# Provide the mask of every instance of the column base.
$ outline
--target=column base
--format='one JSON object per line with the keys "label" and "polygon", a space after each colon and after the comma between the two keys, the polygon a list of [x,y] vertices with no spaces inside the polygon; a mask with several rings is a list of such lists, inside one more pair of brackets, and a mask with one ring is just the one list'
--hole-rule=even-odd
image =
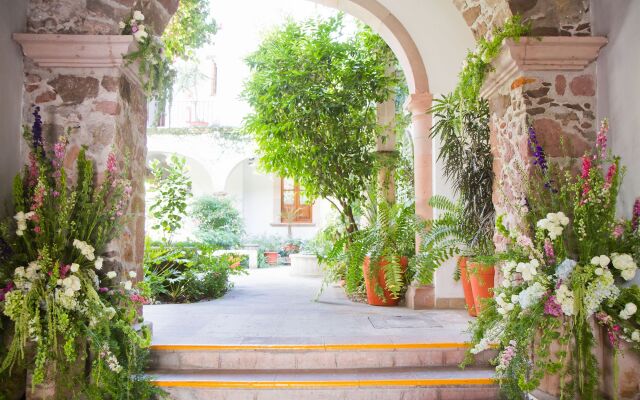
{"label": "column base", "polygon": [[411,284],[408,288],[405,296],[406,302],[406,306],[411,309],[417,310],[426,309],[431,309],[435,308],[436,304],[435,299],[435,287],[432,285],[424,286],[415,284]]}

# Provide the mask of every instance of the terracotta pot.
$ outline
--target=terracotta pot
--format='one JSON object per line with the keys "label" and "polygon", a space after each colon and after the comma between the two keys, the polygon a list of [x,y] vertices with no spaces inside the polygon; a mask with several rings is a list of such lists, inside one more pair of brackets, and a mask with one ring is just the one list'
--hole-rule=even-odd
{"label": "terracotta pot", "polygon": [[[378,273],[374,276],[370,276],[370,257],[367,256],[364,261],[363,269],[364,271],[365,284],[368,304],[376,306],[396,306],[399,302],[400,298],[393,298],[392,293],[387,289],[385,277],[384,265],[389,263],[385,260],[381,260],[379,263]],[[401,265],[405,271],[408,265],[408,257],[401,257],[400,262]],[[384,298],[380,298],[376,292],[376,287],[382,287],[384,294]]]}
{"label": "terracotta pot", "polygon": [[493,296],[495,270],[494,266],[475,262],[467,262],[467,271],[466,271],[469,276],[471,285],[476,313],[480,313],[482,309],[481,304],[483,299],[490,298]]}
{"label": "terracotta pot", "polygon": [[266,262],[270,265],[277,265],[279,253],[277,252],[264,252],[264,255],[266,259]]}
{"label": "terracotta pot", "polygon": [[465,301],[467,310],[470,316],[477,316],[473,294],[469,275],[467,272],[467,257],[461,256],[458,260],[458,267],[460,271],[460,277],[463,287]]}

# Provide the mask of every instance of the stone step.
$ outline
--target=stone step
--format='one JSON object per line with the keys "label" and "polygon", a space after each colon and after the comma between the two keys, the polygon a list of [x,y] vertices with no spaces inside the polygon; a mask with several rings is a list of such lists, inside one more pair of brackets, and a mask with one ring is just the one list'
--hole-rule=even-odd
{"label": "stone step", "polygon": [[[273,369],[288,370],[325,369],[329,370],[363,368],[426,367],[457,367],[463,360],[468,345],[464,343],[402,343],[398,344],[383,343],[379,344],[330,344],[308,345],[153,345],[151,349],[151,369],[158,370],[269,370]],[[495,351],[487,351],[476,357],[476,366],[488,366],[489,360],[496,356]]]}
{"label": "stone step", "polygon": [[427,368],[360,369],[316,370],[260,370],[230,371],[226,370],[206,371],[157,371],[149,373],[156,384],[166,390],[174,400],[362,400],[486,400],[498,398],[498,387],[494,379],[494,371],[489,368],[482,369],[436,368]]}

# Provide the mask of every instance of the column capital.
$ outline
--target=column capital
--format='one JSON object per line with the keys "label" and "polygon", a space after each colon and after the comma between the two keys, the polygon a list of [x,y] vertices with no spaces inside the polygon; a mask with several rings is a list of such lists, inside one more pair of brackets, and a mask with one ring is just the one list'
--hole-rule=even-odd
{"label": "column capital", "polygon": [[597,58],[600,49],[607,44],[607,37],[574,37],[563,37],[521,38],[518,42],[512,39],[506,40],[502,46],[501,53],[492,64],[494,68],[487,76],[480,94],[483,98],[488,98],[507,82],[512,81],[525,72],[548,71],[581,71]]}
{"label": "column capital", "polygon": [[433,97],[431,93],[427,92],[417,93],[410,94],[405,103],[404,107],[415,116],[425,114],[431,108],[432,102]]}

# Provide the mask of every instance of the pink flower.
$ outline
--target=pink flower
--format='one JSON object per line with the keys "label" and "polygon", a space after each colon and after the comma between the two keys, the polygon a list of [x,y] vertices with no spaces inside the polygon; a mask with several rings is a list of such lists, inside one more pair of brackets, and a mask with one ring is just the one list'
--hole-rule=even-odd
{"label": "pink flower", "polygon": [[613,236],[615,239],[619,239],[624,233],[624,226],[620,224],[619,224],[615,226],[613,230]]}
{"label": "pink flower", "polygon": [[105,287],[100,287],[98,291],[100,292],[98,293],[105,293],[109,291],[109,289]]}
{"label": "pink flower", "polygon": [[562,315],[562,310],[561,306],[557,301],[555,297],[556,296],[550,295],[547,299],[544,306],[544,313],[551,316],[558,317]]}
{"label": "pink flower", "polygon": [[42,231],[42,230],[40,226],[36,226],[34,227],[34,231],[36,234],[40,234]]}
{"label": "pink flower", "polygon": [[41,207],[43,203],[45,194],[45,188],[41,186],[36,189],[36,190],[34,194],[33,202],[31,208],[34,211]]}
{"label": "pink flower", "polygon": [[132,294],[130,297],[130,298],[133,302],[137,302],[143,304],[147,304],[148,302],[148,300],[144,297],[138,294]]}
{"label": "pink flower", "polygon": [[53,197],[57,197],[55,198],[59,197],[60,193],[59,192],[54,190],[52,193]]}
{"label": "pink flower", "polygon": [[131,27],[131,29],[132,33],[136,33],[138,30],[138,29],[137,25],[133,24]]}
{"label": "pink flower", "polygon": [[635,202],[633,207],[632,214],[632,218],[631,222],[633,232],[637,231],[640,223],[640,198],[637,198]]}
{"label": "pink flower", "polygon": [[70,270],[70,265],[62,265],[60,268],[60,278],[64,278]]}
{"label": "pink flower", "polygon": [[617,165],[614,163],[609,167],[606,178],[605,189],[609,189],[610,188],[617,170]]}
{"label": "pink flower", "polygon": [[114,175],[117,173],[117,162],[115,154],[112,152],[108,154],[107,165],[107,169],[109,173],[109,174]]}
{"label": "pink flower", "polygon": [[607,141],[607,135],[609,127],[608,124],[608,119],[602,120],[600,129],[597,136],[596,143],[596,149],[600,149],[600,157],[604,159],[606,155]]}
{"label": "pink flower", "polygon": [[581,177],[584,179],[588,179],[592,164],[591,158],[586,155],[582,157],[582,170]]}
{"label": "pink flower", "polygon": [[550,239],[546,238],[544,244],[544,248],[545,254],[550,265],[551,264],[555,264],[556,260],[553,245]]}

